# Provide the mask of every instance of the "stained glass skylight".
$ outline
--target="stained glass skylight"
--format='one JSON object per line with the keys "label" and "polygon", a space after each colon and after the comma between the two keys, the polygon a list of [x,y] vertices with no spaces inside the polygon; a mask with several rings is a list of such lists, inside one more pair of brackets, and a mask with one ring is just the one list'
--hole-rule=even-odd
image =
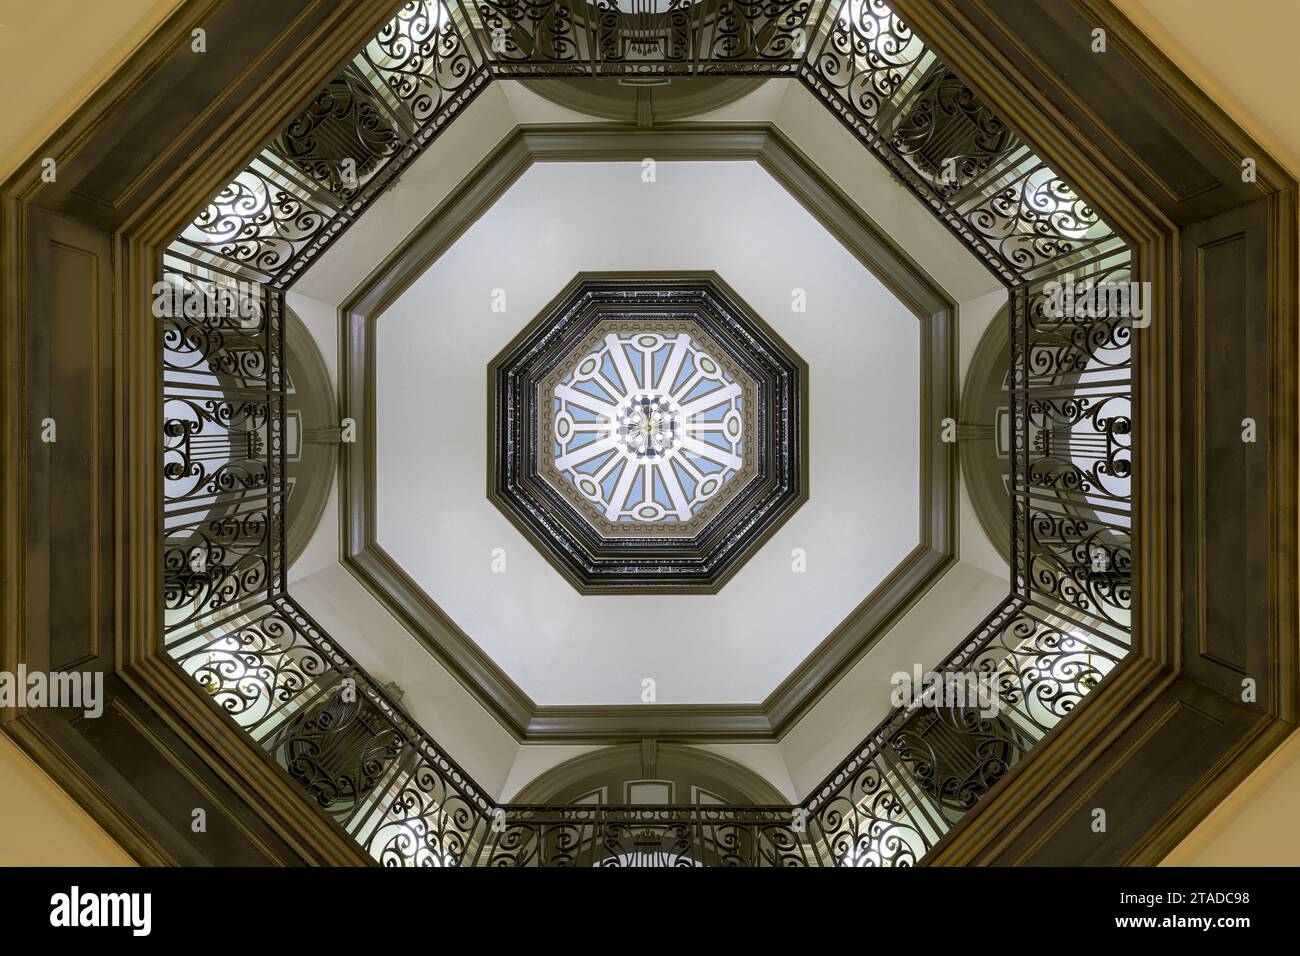
{"label": "stained glass skylight", "polygon": [[593,506],[608,521],[636,526],[687,525],[746,470],[745,428],[746,392],[752,405],[756,386],[740,369],[729,370],[700,343],[701,331],[680,326],[674,330],[650,327],[605,333],[594,350],[583,356],[553,391],[551,431],[555,469],[571,484],[589,510]]}
{"label": "stained glass skylight", "polygon": [[490,498],[581,591],[600,592],[647,588],[713,592],[805,498],[805,365],[716,275],[680,275],[579,276],[489,365],[494,397]]}

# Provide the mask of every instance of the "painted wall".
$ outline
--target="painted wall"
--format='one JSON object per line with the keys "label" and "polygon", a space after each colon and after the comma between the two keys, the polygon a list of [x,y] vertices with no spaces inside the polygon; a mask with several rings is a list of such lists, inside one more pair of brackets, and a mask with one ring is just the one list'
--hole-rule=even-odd
{"label": "painted wall", "polygon": [[106,3],[83,0],[0,0],[0,74],[5,90],[22,92],[7,94],[0,118],[0,182],[7,178],[103,81],[107,79],[172,11],[180,6],[183,0],[112,0]]}
{"label": "painted wall", "polygon": [[348,639],[340,642],[368,675],[381,684],[396,681],[404,695],[399,703],[482,787],[495,795],[504,787],[518,748],[516,741],[446,669],[340,565],[336,563],[294,583],[292,593],[330,635],[346,635]]}
{"label": "painted wall", "polygon": [[925,673],[951,652],[959,639],[972,631],[1007,594],[1009,589],[1006,576],[996,576],[965,562],[959,562],[889,631],[787,733],[779,744],[796,793],[806,795],[885,718],[891,708],[892,677],[899,672],[913,674],[917,665]]}
{"label": "painted wall", "polygon": [[1300,730],[1293,734],[1217,807],[1162,861],[1161,866],[1300,866],[1300,828],[1296,824],[1296,802],[1300,792]]}
{"label": "painted wall", "polygon": [[[964,476],[959,485],[958,518],[959,539],[957,552],[964,561],[1007,581],[1011,578],[1009,565],[982,526],[975,511]],[[973,356],[981,340],[999,311],[1007,305],[1008,297],[1004,287],[961,303],[958,310],[958,379],[963,395],[967,386],[967,378]]]}
{"label": "painted wall", "polygon": [[0,866],[133,866],[134,862],[83,809],[6,736],[0,733]]}
{"label": "painted wall", "polygon": [[[920,325],[901,303],[769,175],[754,162],[659,162],[654,183],[643,182],[640,162],[535,164],[378,318],[376,325],[377,463],[376,527],[378,544],[540,705],[636,704],[645,678],[654,678],[661,704],[760,703],[918,543]],[[809,364],[809,499],[716,595],[580,595],[484,495],[487,397],[482,378],[489,361],[579,272],[713,269]],[[790,291],[807,289],[807,313],[792,311]],[[806,552],[807,573],[792,573],[793,550]],[[494,573],[493,552],[499,547],[507,557],[506,573]],[[491,308],[495,287],[507,292],[505,312]]]}
{"label": "painted wall", "polygon": [[[338,566],[340,557],[339,524],[339,472],[336,468],[329,493],[318,523],[302,552],[289,568],[288,581],[292,594],[295,582],[327,567]],[[336,396],[338,392],[337,333],[337,308],[291,290],[286,296],[286,304],[303,322],[319,349],[329,373],[329,379]]]}

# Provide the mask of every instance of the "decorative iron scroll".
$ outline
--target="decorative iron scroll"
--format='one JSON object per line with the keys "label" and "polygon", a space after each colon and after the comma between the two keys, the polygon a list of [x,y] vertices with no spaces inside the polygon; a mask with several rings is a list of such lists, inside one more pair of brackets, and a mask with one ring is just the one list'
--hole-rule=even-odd
{"label": "decorative iron scroll", "polygon": [[223,188],[169,248],[185,264],[176,271],[202,276],[206,273],[259,282],[283,289],[336,238],[486,85],[490,75],[475,44],[467,41],[469,26],[460,5],[433,0],[410,0],[238,176]]}
{"label": "decorative iron scroll", "polygon": [[[1133,294],[1130,246],[881,0],[478,0],[473,4],[409,1],[298,116],[203,208],[166,251],[153,309],[162,326],[164,649],[202,693],[348,836],[379,864],[397,866],[908,866],[921,862],[946,832],[1011,774],[1042,737],[1073,710],[1129,652],[1132,596],[1132,309],[1061,308],[1059,290],[1085,282]],[[934,671],[983,681],[991,699],[937,710],[920,703],[894,709],[803,803],[791,807],[499,806],[284,593],[285,409],[282,293],[494,76],[786,75],[796,76],[1010,289],[1011,594]]]}
{"label": "decorative iron scroll", "polygon": [[438,748],[292,600],[281,596],[247,608],[217,624],[178,629],[167,637],[168,653],[242,732],[249,736],[287,776],[350,837],[384,865],[455,865],[465,862],[466,854],[481,847],[492,821],[492,802],[451,759]]}
{"label": "decorative iron scroll", "polygon": [[472,862],[487,866],[638,867],[757,866],[804,866],[810,864],[810,848],[793,828],[793,813],[787,807],[669,806],[541,806],[515,805],[504,809]]}
{"label": "decorative iron scroll", "polygon": [[388,116],[378,96],[363,79],[348,71],[343,76],[331,82],[272,143],[270,148],[304,175],[341,199],[349,198],[377,171],[386,159],[398,150],[402,141],[395,120]]}
{"label": "decorative iron scroll", "polygon": [[279,738],[276,756],[292,777],[326,810],[351,809],[375,789],[399,754],[405,741],[402,736],[352,684],[344,683],[306,710],[294,715]]}
{"label": "decorative iron scroll", "polygon": [[891,739],[891,744],[922,791],[941,808],[958,816],[969,810],[1009,772],[1022,749],[1022,743],[1014,727],[997,715],[983,717],[972,707],[921,711]]}
{"label": "decorative iron scroll", "polygon": [[579,76],[766,75],[795,74],[806,43],[813,0],[476,0],[472,24],[495,77]]}
{"label": "decorative iron scroll", "polygon": [[915,169],[935,186],[941,196],[950,200],[1017,146],[1019,141],[1003,122],[954,74],[938,62],[923,80],[891,138],[891,146],[911,162]]}

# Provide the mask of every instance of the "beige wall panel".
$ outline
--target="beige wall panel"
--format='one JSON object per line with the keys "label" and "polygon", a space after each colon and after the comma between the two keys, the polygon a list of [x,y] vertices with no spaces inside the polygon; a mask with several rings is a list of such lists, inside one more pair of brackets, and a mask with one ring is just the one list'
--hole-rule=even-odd
{"label": "beige wall panel", "polygon": [[6,178],[127,59],[139,44],[181,4],[183,0],[113,0],[93,2],[86,0],[0,0],[0,89],[23,92],[6,97],[0,127],[0,182]]}
{"label": "beige wall panel", "polygon": [[133,861],[86,813],[7,737],[0,735],[0,866],[132,866]]}

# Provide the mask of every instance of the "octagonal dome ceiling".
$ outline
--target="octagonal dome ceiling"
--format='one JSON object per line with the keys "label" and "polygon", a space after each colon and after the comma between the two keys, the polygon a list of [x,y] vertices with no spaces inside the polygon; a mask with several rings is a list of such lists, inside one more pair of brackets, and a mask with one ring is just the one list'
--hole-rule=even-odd
{"label": "octagonal dome ceiling", "polygon": [[[373,510],[373,538],[354,559],[356,572],[424,639],[453,655],[469,640],[481,654],[463,659],[466,671],[490,663],[537,707],[640,704],[644,679],[654,679],[658,703],[745,706],[760,704],[820,645],[842,653],[881,632],[893,614],[947,559],[933,547],[946,480],[927,451],[945,402],[929,396],[944,384],[951,353],[940,330],[897,296],[779,180],[754,161],[659,161],[657,183],[643,183],[639,161],[535,162],[486,206],[467,202],[468,221],[436,224],[450,236],[431,257],[414,241],[408,274],[393,275],[380,311],[354,320],[360,348],[349,362],[374,384],[351,393],[374,404],[357,418],[373,423],[372,465],[357,472],[355,515]],[[626,291],[633,278],[708,279],[728,296],[727,311],[743,314],[786,357],[768,366],[821,370],[805,383],[807,456],[801,504],[753,548],[720,590],[682,593],[647,585],[599,594],[580,593],[499,497],[495,464],[496,368],[529,351],[524,344],[574,291],[569,283],[609,279]],[[588,322],[547,353],[547,362],[517,383],[515,401],[541,408],[539,386],[562,384],[599,346],[601,318]],[[698,352],[753,379],[760,396],[769,372],[696,311]],[[541,416],[529,421],[516,410],[516,440],[535,446],[513,461],[557,515],[562,495],[545,479]],[[752,433],[743,422],[735,498],[721,504],[713,524],[757,496],[767,479],[745,481],[744,450],[760,443],[767,427],[756,413]],[[611,549],[588,513],[566,499],[570,533]],[[663,335],[663,313],[642,313],[627,331]],[[632,534],[628,548],[645,548],[647,539]]]}
{"label": "octagonal dome ceiling", "polygon": [[714,591],[806,497],[804,390],[808,371],[786,344],[715,275],[580,275],[489,365],[494,404],[489,466],[495,478],[490,496],[542,553],[580,589],[587,592],[645,589]]}

